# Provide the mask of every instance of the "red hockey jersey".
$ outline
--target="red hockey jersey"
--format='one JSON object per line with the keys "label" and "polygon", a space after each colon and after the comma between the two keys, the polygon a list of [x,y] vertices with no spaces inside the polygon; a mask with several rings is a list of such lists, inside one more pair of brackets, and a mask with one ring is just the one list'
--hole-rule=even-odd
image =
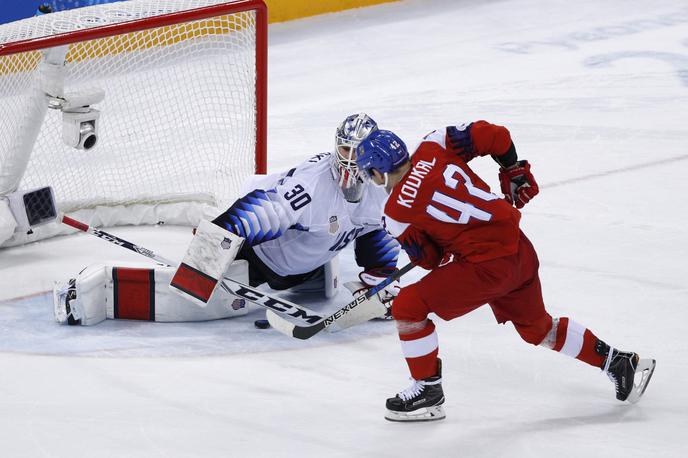
{"label": "red hockey jersey", "polygon": [[[520,212],[503,199],[490,192],[489,186],[472,171],[464,160],[447,146],[446,128],[428,134],[410,158],[413,166],[392,191],[386,203],[383,220],[386,230],[400,242],[413,261],[427,269],[435,268],[446,253],[471,262],[480,262],[516,253],[520,235]],[[470,129],[472,156],[483,156],[488,154],[503,155],[512,144],[508,129],[482,121],[478,121],[467,126],[459,126],[458,129]]]}

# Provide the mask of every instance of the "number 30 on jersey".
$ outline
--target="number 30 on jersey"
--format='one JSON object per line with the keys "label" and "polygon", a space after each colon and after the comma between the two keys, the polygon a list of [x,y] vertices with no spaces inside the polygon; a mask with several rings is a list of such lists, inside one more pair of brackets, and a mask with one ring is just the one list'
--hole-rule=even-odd
{"label": "number 30 on jersey", "polygon": [[285,200],[289,201],[290,205],[295,212],[311,202],[311,197],[299,183],[292,190],[285,193],[284,196]]}

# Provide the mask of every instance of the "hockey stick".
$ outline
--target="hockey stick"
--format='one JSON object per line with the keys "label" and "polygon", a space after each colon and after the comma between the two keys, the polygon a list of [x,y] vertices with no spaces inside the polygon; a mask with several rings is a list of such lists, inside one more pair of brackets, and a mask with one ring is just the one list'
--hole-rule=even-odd
{"label": "hockey stick", "polygon": [[152,251],[134,244],[130,242],[108,233],[92,227],[86,224],[60,213],[58,216],[57,220],[62,223],[114,244],[147,257],[153,260],[161,266],[175,266],[174,262],[156,254]]}
{"label": "hockey stick", "polygon": [[[220,284],[225,291],[266,309],[298,319],[309,325],[317,323],[325,318],[306,308],[291,302],[272,296],[265,292],[261,291],[230,278],[224,278]],[[150,250],[106,232],[95,228],[60,213],[57,220],[69,226],[149,258],[161,265],[174,267],[178,264],[159,255]]]}
{"label": "hockey stick", "polygon": [[[410,263],[388,277],[377,285],[369,289],[366,293],[359,296],[318,323],[308,326],[296,325],[268,310],[266,314],[268,321],[272,327],[284,334],[295,338],[304,340],[309,338],[321,331],[350,317],[349,314],[363,303],[371,303],[367,300],[411,270],[416,265]],[[373,308],[369,308],[348,322],[345,327],[349,327],[382,315],[379,310]]]}

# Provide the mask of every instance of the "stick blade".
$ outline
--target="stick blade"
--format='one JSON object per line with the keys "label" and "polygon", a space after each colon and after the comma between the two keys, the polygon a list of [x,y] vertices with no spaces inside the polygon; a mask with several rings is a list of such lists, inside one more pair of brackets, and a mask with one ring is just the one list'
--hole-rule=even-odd
{"label": "stick blade", "polygon": [[294,337],[294,333],[295,325],[287,320],[281,317],[271,310],[266,310],[266,317],[271,327],[281,333],[290,337]]}
{"label": "stick blade", "polygon": [[325,321],[321,321],[315,325],[304,327],[295,327],[293,333],[293,337],[299,339],[304,340],[308,339],[316,334],[322,330],[326,328]]}
{"label": "stick blade", "polygon": [[266,317],[271,326],[279,332],[285,335],[302,340],[308,339],[319,332],[326,327],[325,325],[325,321],[321,321],[311,326],[298,326],[292,323],[283,317],[280,316],[271,310],[266,310]]}

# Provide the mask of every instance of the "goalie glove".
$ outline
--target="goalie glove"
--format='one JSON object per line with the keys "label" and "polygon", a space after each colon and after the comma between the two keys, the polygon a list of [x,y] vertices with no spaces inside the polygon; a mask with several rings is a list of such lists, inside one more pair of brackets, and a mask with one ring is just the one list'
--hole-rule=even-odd
{"label": "goalie glove", "polygon": [[500,168],[499,177],[501,190],[508,202],[520,209],[534,197],[539,193],[539,188],[530,170],[530,165],[526,160],[522,160],[507,168]]}
{"label": "goalie glove", "polygon": [[[395,271],[388,269],[373,269],[359,273],[359,281],[353,281],[345,283],[344,286],[356,297],[366,293],[372,287],[376,286]],[[381,319],[389,320],[393,319],[391,313],[392,304],[394,299],[398,294],[401,289],[399,280],[395,280],[368,300],[378,302],[387,311],[377,318]]]}

